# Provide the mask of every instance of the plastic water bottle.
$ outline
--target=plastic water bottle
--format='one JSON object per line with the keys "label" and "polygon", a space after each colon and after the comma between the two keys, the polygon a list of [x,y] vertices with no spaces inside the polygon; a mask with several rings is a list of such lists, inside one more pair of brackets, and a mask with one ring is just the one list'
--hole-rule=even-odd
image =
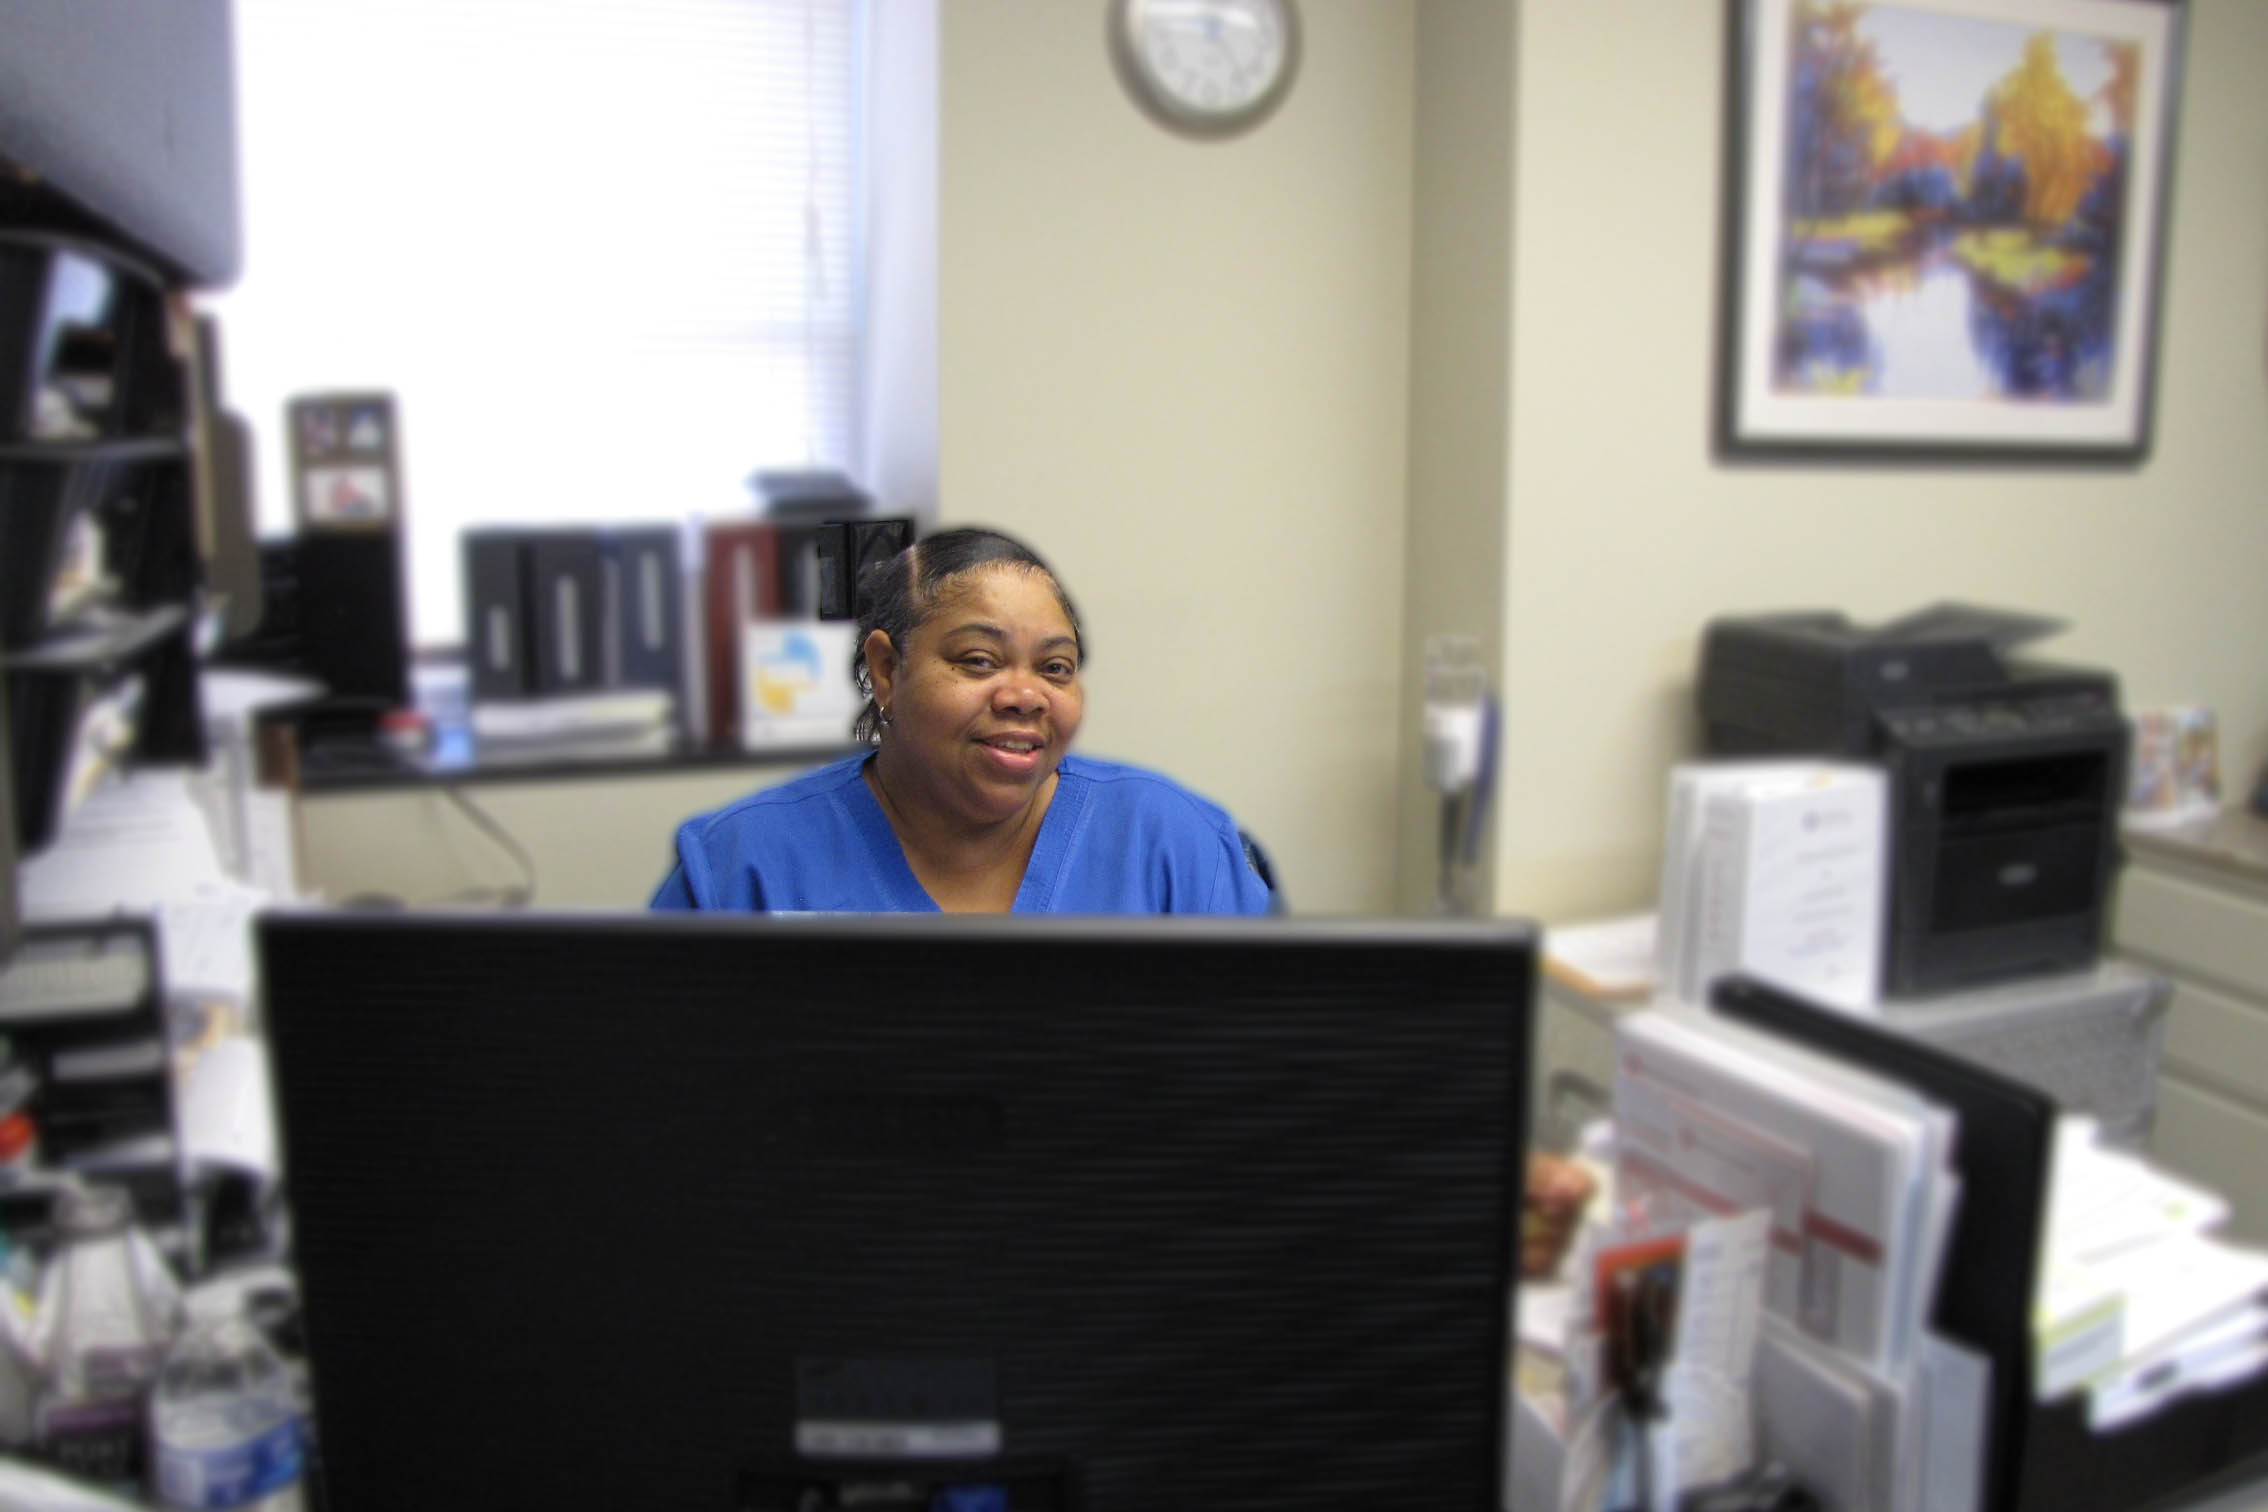
{"label": "plastic water bottle", "polygon": [[239,1312],[231,1311],[195,1321],[167,1354],[151,1397],[150,1418],[155,1491],[163,1507],[183,1509],[249,1509],[253,1512],[303,1512],[305,1447],[300,1394],[293,1376],[262,1332]]}

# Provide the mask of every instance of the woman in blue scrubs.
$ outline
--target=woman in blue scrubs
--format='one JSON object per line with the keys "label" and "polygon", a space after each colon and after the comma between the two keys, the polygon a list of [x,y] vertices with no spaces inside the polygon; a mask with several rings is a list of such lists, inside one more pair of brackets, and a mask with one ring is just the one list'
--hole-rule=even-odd
{"label": "woman in blue scrubs", "polygon": [[1083,636],[1074,607],[1055,574],[1027,547],[1000,532],[965,528],[933,535],[869,570],[860,583],[854,681],[867,700],[853,733],[873,748],[684,823],[676,834],[676,864],[653,898],[653,908],[779,911],[1260,914],[1269,911],[1269,887],[1254,870],[1234,821],[1218,806],[1155,772],[1071,753],[1083,714]]}

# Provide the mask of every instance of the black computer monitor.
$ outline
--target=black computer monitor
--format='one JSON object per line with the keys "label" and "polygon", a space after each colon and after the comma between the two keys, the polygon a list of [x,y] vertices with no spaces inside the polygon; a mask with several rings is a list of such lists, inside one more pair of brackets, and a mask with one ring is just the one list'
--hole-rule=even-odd
{"label": "black computer monitor", "polygon": [[332,1512],[498,1507],[770,1509],[1275,1509],[1498,1506],[1534,958],[1533,931],[1510,922],[669,916],[292,914],[262,920],[260,946],[327,1487]]}

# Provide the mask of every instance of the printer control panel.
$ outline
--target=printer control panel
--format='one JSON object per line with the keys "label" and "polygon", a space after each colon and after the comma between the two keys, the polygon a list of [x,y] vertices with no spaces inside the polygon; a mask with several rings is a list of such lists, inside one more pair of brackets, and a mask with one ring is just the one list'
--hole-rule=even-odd
{"label": "printer control panel", "polygon": [[2108,700],[2094,692],[2078,692],[2018,701],[1995,699],[1881,711],[1879,717],[1882,727],[1895,743],[1909,747],[1970,744],[1982,740],[2041,737],[2098,731],[2118,722]]}

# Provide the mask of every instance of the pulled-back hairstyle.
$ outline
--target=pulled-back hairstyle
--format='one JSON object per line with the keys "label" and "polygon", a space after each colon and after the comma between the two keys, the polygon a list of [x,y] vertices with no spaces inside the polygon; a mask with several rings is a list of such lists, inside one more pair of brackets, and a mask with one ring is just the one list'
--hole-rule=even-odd
{"label": "pulled-back hairstyle", "polygon": [[984,528],[959,528],[926,537],[889,558],[867,566],[855,585],[856,646],[851,666],[852,681],[865,702],[853,725],[853,738],[866,744],[879,740],[882,724],[864,646],[872,631],[882,630],[902,656],[910,633],[927,620],[954,579],[972,572],[997,566],[1043,574],[1067,618],[1083,664],[1087,653],[1079,617],[1059,578],[1035,552],[1007,534]]}

